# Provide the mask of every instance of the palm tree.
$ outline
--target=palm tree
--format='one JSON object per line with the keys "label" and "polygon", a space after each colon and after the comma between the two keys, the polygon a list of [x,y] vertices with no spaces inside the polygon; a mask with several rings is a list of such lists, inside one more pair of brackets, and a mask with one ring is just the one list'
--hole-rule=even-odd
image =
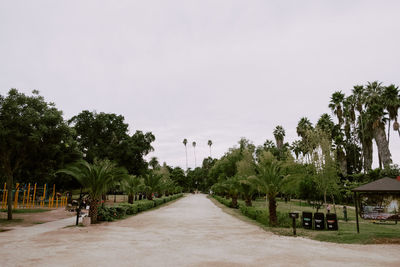
{"label": "palm tree", "polygon": [[209,147],[210,151],[210,159],[211,157],[211,147],[213,143],[212,144],[212,140],[208,140],[208,143],[207,143]]}
{"label": "palm tree", "polygon": [[185,147],[186,161],[186,172],[188,168],[188,164],[187,149],[187,144],[188,142],[186,138],[183,140],[183,143]]}
{"label": "palm tree", "polygon": [[372,82],[368,82],[368,83],[365,89],[365,95],[367,111],[367,116],[368,120],[372,125],[372,135],[376,142],[378,150],[378,155],[380,166],[385,168],[389,166],[392,162],[391,155],[388,142],[386,138],[385,129],[385,104],[382,96],[383,94],[383,87],[381,83],[377,81]]}
{"label": "palm tree", "polygon": [[238,208],[238,202],[237,202],[241,187],[240,186],[240,180],[238,179],[239,178],[235,176],[228,179],[223,183],[225,187],[227,192],[232,199],[232,202],[231,207],[234,208]]}
{"label": "palm tree", "polygon": [[388,144],[389,142],[390,136],[391,120],[392,120],[396,121],[393,123],[393,128],[395,131],[399,131],[399,135],[400,135],[399,126],[399,124],[397,120],[398,112],[398,111],[400,107],[400,100],[399,89],[393,84],[390,85],[384,88],[383,96],[384,100],[384,103],[388,112],[389,117],[388,126]]}
{"label": "palm tree", "polygon": [[162,175],[157,174],[152,171],[150,171],[150,172],[143,176],[143,184],[144,184],[143,188],[146,194],[146,196],[148,200],[152,200],[153,198],[153,193],[155,193],[160,192],[161,186]]}
{"label": "palm tree", "polygon": [[194,141],[193,140],[192,145],[194,149],[194,153],[195,165],[195,169],[196,167],[196,150],[195,152],[196,142]]}
{"label": "palm tree", "polygon": [[152,157],[149,162],[149,165],[153,168],[151,169],[156,170],[159,166],[159,162],[157,158],[158,157]]}
{"label": "palm tree", "polygon": [[343,124],[343,113],[342,104],[345,96],[341,91],[337,91],[332,94],[331,99],[329,106],[333,112],[337,117],[339,122],[339,126]]}
{"label": "palm tree", "polygon": [[297,140],[293,141],[291,146],[290,147],[291,150],[295,153],[296,159],[297,160],[300,154],[301,152],[302,154],[302,147],[301,142],[300,140]]}
{"label": "palm tree", "polygon": [[131,175],[126,178],[126,179],[122,181],[122,187],[124,191],[128,194],[128,203],[132,204],[137,193],[142,189],[143,185],[143,180],[138,177]]}
{"label": "palm tree", "polygon": [[93,164],[91,164],[83,160],[82,160],[74,164],[68,166],[64,169],[59,170],[57,173],[64,173],[73,177],[81,184],[84,190],[88,192],[89,196],[89,206],[90,204],[89,214],[92,224],[97,223],[97,211],[102,195],[106,193],[115,183],[126,178],[128,175],[126,169],[118,167],[113,163],[107,160],[99,161],[95,160]]}
{"label": "palm tree", "polygon": [[283,146],[285,134],[285,131],[283,127],[279,125],[274,129],[273,134],[274,136],[276,141],[276,145],[279,150],[281,150]]}
{"label": "palm tree", "polygon": [[252,183],[263,191],[267,196],[269,207],[269,219],[271,226],[277,226],[276,201],[276,197],[282,190],[284,183],[284,179],[283,172],[281,168],[281,163],[275,159],[273,155],[269,152],[264,152],[259,163],[257,167],[258,173],[256,176],[249,178]]}
{"label": "palm tree", "polygon": [[365,108],[364,110],[366,96],[365,91],[365,87],[362,85],[357,85],[352,88],[352,93],[354,97],[355,106],[355,110],[357,110],[359,114],[357,122],[358,128],[358,138],[360,141],[362,148],[362,156],[361,154],[363,164],[363,168],[365,172],[371,171],[373,155],[372,132],[370,125],[367,120],[366,115]]}
{"label": "palm tree", "polygon": [[325,113],[321,115],[316,125],[316,127],[327,133],[330,137],[332,135],[333,127],[334,129],[334,124],[331,118],[331,116],[326,113]]}
{"label": "palm tree", "polygon": [[308,155],[308,159],[310,162],[309,146],[309,142],[307,137],[307,133],[312,130],[313,130],[313,128],[312,124],[308,118],[304,117],[302,117],[298,123],[296,129],[298,136],[302,138],[301,142],[302,146],[302,150],[305,157],[306,155],[306,160]]}

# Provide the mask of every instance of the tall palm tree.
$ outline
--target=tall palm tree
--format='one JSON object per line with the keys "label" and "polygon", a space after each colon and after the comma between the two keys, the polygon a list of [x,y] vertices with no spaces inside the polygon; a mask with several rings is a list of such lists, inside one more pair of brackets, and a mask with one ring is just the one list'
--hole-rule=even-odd
{"label": "tall palm tree", "polygon": [[89,214],[92,224],[97,223],[97,211],[102,195],[104,194],[117,182],[127,178],[128,176],[126,169],[118,167],[113,163],[107,160],[99,161],[95,160],[93,164],[91,164],[83,160],[82,160],[74,164],[68,166],[64,169],[59,170],[57,173],[63,173],[74,177],[82,186],[84,190],[88,192],[89,196],[89,206],[90,204]]}
{"label": "tall palm tree", "polygon": [[122,188],[128,195],[128,203],[132,204],[137,193],[142,189],[143,183],[142,179],[138,177],[131,175],[129,176],[121,182]]}
{"label": "tall palm tree", "polygon": [[302,117],[298,123],[296,129],[298,136],[302,138],[301,142],[304,156],[310,161],[309,146],[309,141],[307,137],[307,133],[313,129],[312,123],[310,121],[307,117]]}
{"label": "tall palm tree", "polygon": [[357,110],[358,114],[357,124],[358,126],[358,138],[360,141],[362,148],[362,154],[361,154],[363,165],[364,172],[368,172],[372,167],[373,153],[372,134],[366,116],[365,107],[365,100],[366,96],[365,91],[365,87],[362,85],[355,85],[352,90],[352,94],[354,97],[355,106],[355,110]]}
{"label": "tall palm tree", "polygon": [[316,125],[316,127],[320,129],[326,133],[330,136],[332,135],[333,127],[334,129],[334,124],[330,115],[326,113],[325,113],[321,115]]}
{"label": "tall palm tree", "polygon": [[339,122],[339,126],[343,124],[343,113],[342,104],[345,97],[345,96],[341,91],[337,91],[332,94],[331,99],[329,106],[333,112],[337,117]]}
{"label": "tall palm tree", "polygon": [[368,83],[365,89],[365,93],[367,112],[367,117],[372,125],[372,135],[376,142],[378,150],[378,155],[380,166],[385,168],[389,166],[392,162],[391,155],[388,142],[386,138],[385,129],[385,103],[382,96],[384,88],[380,82],[376,81],[372,82],[368,82]]}
{"label": "tall palm tree", "polygon": [[194,149],[194,153],[195,165],[195,169],[196,167],[196,151],[195,150],[196,146],[196,142],[194,141],[193,140],[192,145]]}
{"label": "tall palm tree", "polygon": [[211,147],[213,143],[212,144],[212,140],[208,140],[208,143],[207,143],[209,147],[210,151],[210,159],[211,157]]}
{"label": "tall palm tree", "polygon": [[187,149],[187,144],[188,142],[186,138],[183,140],[183,143],[185,147],[186,161],[186,172],[188,168],[188,164]]}
{"label": "tall palm tree", "polygon": [[283,127],[279,125],[274,129],[273,134],[274,136],[276,141],[276,145],[279,150],[281,150],[283,146],[285,134],[285,131]]}
{"label": "tall palm tree", "polygon": [[391,125],[391,120],[394,120],[393,127],[394,130],[399,132],[399,136],[400,135],[399,126],[399,124],[397,120],[398,112],[398,111],[400,107],[400,101],[399,88],[397,87],[393,84],[390,85],[384,88],[383,97],[384,99],[384,103],[388,112],[389,121],[388,122],[388,130],[387,139],[389,144]]}
{"label": "tall palm tree", "polygon": [[281,163],[275,159],[273,155],[269,152],[264,152],[259,163],[257,167],[258,171],[258,175],[253,177],[249,178],[252,183],[263,191],[267,196],[269,207],[269,217],[270,225],[275,226],[277,225],[276,201],[276,197],[282,190],[284,184],[284,180],[283,171],[281,168]]}

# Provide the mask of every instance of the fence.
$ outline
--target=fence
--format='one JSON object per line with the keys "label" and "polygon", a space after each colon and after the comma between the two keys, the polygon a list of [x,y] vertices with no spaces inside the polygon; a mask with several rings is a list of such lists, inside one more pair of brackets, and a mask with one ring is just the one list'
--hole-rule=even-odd
{"label": "fence", "polygon": [[[10,193],[14,193],[13,200],[14,198],[13,209],[22,208],[33,208],[37,207],[44,208],[52,208],[65,207],[67,204],[67,196],[62,196],[62,194],[56,192],[54,183],[53,187],[52,194],[50,194],[50,190],[47,188],[47,184],[39,188],[35,182],[34,186],[30,184],[22,186],[17,182],[15,189]],[[1,209],[7,209],[8,193],[6,182],[2,191],[2,201],[0,205]]]}

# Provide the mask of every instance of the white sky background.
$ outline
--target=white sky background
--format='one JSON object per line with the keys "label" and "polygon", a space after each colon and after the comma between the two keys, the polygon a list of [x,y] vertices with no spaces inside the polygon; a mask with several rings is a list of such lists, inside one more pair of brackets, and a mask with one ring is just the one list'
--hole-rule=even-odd
{"label": "white sky background", "polygon": [[[243,136],[260,145],[267,139],[273,139],[272,131],[277,124],[286,128],[286,140],[290,142],[297,139],[296,126],[301,117],[306,116],[315,124],[321,114],[326,112],[332,115],[328,107],[331,94],[338,89],[349,95],[353,86],[375,80],[400,85],[400,1],[199,1],[52,1],[0,1],[0,93],[4,95],[11,87],[27,93],[37,88],[48,101],[55,102],[68,119],[84,109],[123,114],[133,134],[134,130],[152,131],[156,137],[154,156],[174,166],[185,167],[185,152],[182,140],[187,137],[189,144],[188,148],[189,166],[194,167],[192,141],[197,141],[197,166],[209,153],[207,139],[213,140],[212,152],[214,157],[220,157]],[[390,147],[395,163],[400,164],[400,139],[397,133],[391,132]],[[376,146],[374,167],[377,165]]]}

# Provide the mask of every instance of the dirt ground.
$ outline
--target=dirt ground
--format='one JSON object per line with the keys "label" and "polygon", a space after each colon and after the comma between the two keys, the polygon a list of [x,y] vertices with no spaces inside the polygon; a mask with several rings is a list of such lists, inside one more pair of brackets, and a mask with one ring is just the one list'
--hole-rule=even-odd
{"label": "dirt ground", "polygon": [[56,265],[71,266],[157,266],[338,266],[400,266],[400,245],[349,245],[325,243],[302,238],[277,236],[225,213],[203,195],[190,195],[170,205],[119,221],[87,227],[65,227],[66,224],[73,224],[71,218],[0,233],[0,266],[52,266]]}
{"label": "dirt ground", "polygon": [[13,213],[13,221],[6,221],[7,216],[7,212],[0,212],[0,230],[9,230],[20,227],[25,227],[63,219],[74,216],[77,213],[65,211],[65,208],[59,208],[57,209],[53,209],[48,211],[35,213]]}

